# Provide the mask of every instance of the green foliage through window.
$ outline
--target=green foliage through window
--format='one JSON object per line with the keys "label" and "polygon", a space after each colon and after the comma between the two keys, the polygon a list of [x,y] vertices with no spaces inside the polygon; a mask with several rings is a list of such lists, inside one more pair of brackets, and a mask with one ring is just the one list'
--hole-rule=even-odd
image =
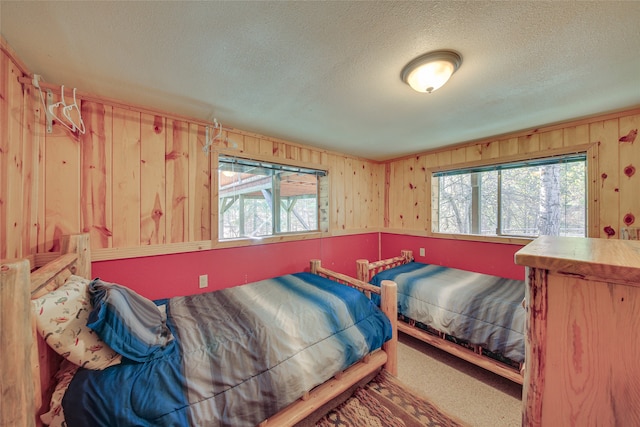
{"label": "green foliage through window", "polygon": [[571,155],[434,173],[432,182],[434,195],[432,218],[435,232],[445,233],[533,237],[544,235],[567,236],[586,236],[586,154]]}

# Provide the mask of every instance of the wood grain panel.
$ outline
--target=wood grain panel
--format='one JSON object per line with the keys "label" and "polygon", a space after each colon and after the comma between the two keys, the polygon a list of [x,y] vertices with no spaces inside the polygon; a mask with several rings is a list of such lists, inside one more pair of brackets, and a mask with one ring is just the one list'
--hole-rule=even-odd
{"label": "wood grain panel", "polygon": [[570,147],[583,144],[589,141],[589,127],[586,123],[581,125],[571,126],[562,129],[563,133],[563,145],[566,147]]}
{"label": "wood grain panel", "polygon": [[316,150],[311,150],[311,154],[310,161],[313,164],[328,165],[328,161],[322,159],[327,156],[326,154]]}
{"label": "wood grain panel", "polygon": [[465,161],[469,162],[481,160],[482,152],[482,145],[471,145],[466,147],[466,150]]}
{"label": "wood grain panel", "polygon": [[344,209],[345,219],[343,224],[343,228],[348,229],[352,229],[356,228],[356,220],[354,217],[355,194],[353,189],[358,187],[355,184],[356,178],[353,158],[344,158],[344,175],[342,183],[343,189]]}
{"label": "wood grain panel", "polygon": [[598,144],[598,164],[599,168],[598,173],[599,198],[598,202],[601,207],[598,212],[599,218],[599,233],[596,237],[619,237],[619,215],[620,207],[619,182],[620,178],[619,173],[618,121],[617,119],[603,121],[597,122],[590,125],[590,141]]}
{"label": "wood grain panel", "polygon": [[369,216],[369,228],[377,229],[383,226],[384,204],[384,165],[371,163],[366,163],[367,168],[370,176],[369,181],[369,194],[371,206]]}
{"label": "wood grain panel", "polygon": [[540,150],[544,151],[562,148],[564,145],[564,137],[562,128],[550,131],[540,133],[539,136]]}
{"label": "wood grain panel", "polygon": [[36,209],[33,208],[33,204],[37,202],[37,186],[38,182],[37,169],[37,163],[38,145],[33,133],[35,122],[35,113],[31,105],[32,87],[23,87],[23,115],[20,120],[22,128],[22,139],[24,146],[22,161],[22,216],[21,220],[23,224],[21,251],[21,256],[28,256],[32,250],[37,248],[37,233],[36,229],[37,225],[37,220]]}
{"label": "wood grain panel", "polygon": [[186,122],[171,119],[168,123],[165,161],[167,190],[167,243],[176,243],[188,241],[187,231],[189,226],[188,207],[187,197],[189,193],[188,186],[188,126]]}
{"label": "wood grain panel", "polygon": [[499,156],[503,158],[511,156],[514,156],[518,154],[518,138],[510,138],[506,139],[498,141],[499,147]]}
{"label": "wood grain panel", "polygon": [[345,180],[345,163],[343,158],[336,156],[332,156],[330,177],[331,199],[330,211],[331,211],[330,229],[335,230],[345,230],[345,220],[346,216],[345,212],[346,208],[345,203],[345,190],[343,184]]}
{"label": "wood grain panel", "polygon": [[[408,208],[404,217],[405,226],[414,229],[419,229],[417,218],[419,216],[419,212],[416,207],[416,190],[417,186],[416,181],[416,175],[415,171],[416,167],[416,161],[415,157],[408,157],[403,163],[404,169],[403,174],[404,178],[403,186],[406,196],[407,208]],[[465,150],[459,149],[454,151],[454,153],[461,157],[465,157]]]}
{"label": "wood grain panel", "polygon": [[523,136],[518,138],[518,154],[528,154],[535,153],[540,151],[540,140],[538,134],[531,134]]}
{"label": "wood grain panel", "polygon": [[452,164],[452,152],[450,151],[446,151],[442,152],[438,152],[436,155],[437,155],[437,165],[440,166],[448,166]]}
{"label": "wood grain panel", "polygon": [[499,158],[500,154],[500,146],[499,142],[495,141],[491,141],[486,143],[481,144],[481,159],[485,160],[488,159],[495,159]]}
{"label": "wood grain panel", "polygon": [[299,151],[299,160],[306,163],[311,163],[311,150],[308,148],[300,148]]}
{"label": "wood grain panel", "polygon": [[[467,161],[467,147],[462,146],[457,148],[452,149],[451,160],[453,164],[463,163]],[[410,162],[415,159],[411,157],[406,160]]]}
{"label": "wood grain panel", "polygon": [[31,86],[26,86],[25,91],[25,96],[26,100],[25,107],[27,114],[25,114],[24,131],[24,140],[26,144],[30,144],[32,148],[30,161],[31,165],[31,199],[28,214],[30,217],[29,229],[30,239],[30,249],[29,254],[44,251],[44,224],[45,220],[44,211],[44,191],[45,187],[44,174],[44,144],[45,140],[44,129],[46,115],[41,100],[39,91]]}
{"label": "wood grain panel", "polygon": [[618,140],[620,160],[619,162],[620,174],[619,188],[620,204],[621,227],[637,227],[640,223],[640,150],[633,145],[636,143],[640,143],[640,139],[637,135],[640,124],[640,115],[634,115],[620,118],[619,123]]}
{"label": "wood grain panel", "polygon": [[[259,147],[258,152],[260,155],[272,157],[274,152],[273,145],[274,145],[272,141],[267,139],[259,138],[257,138],[258,146]],[[290,154],[289,154],[285,157],[290,158]],[[289,150],[290,147],[286,147],[286,150]]]}
{"label": "wood grain panel", "polygon": [[6,238],[6,246],[5,250],[7,258],[18,258],[29,253],[29,248],[23,246],[23,234],[28,223],[25,222],[25,214],[28,221],[29,216],[24,209],[24,198],[26,171],[24,170],[25,154],[25,146],[22,133],[24,109],[22,86],[17,79],[21,74],[13,62],[8,62],[8,69],[6,93],[9,99],[14,100],[6,111],[4,126],[7,130],[7,143],[6,159],[3,166],[7,167],[5,204],[16,207],[6,211]]}
{"label": "wood grain panel", "polygon": [[194,124],[189,124],[189,131],[189,217],[192,219],[190,229],[190,234],[189,241],[206,240],[211,239],[211,200],[210,195],[211,175],[211,168],[210,164],[211,156],[204,153],[201,148],[203,146],[205,138],[205,131],[204,127]]}
{"label": "wood grain panel", "polygon": [[157,245],[166,243],[166,206],[165,155],[166,133],[166,119],[162,116],[142,114],[141,119],[141,156],[140,185],[141,189],[140,214],[140,245]]}
{"label": "wood grain panel", "polygon": [[112,207],[113,196],[111,179],[112,171],[112,107],[90,102],[82,102],[81,110],[86,132],[81,138],[81,145],[82,165],[80,182],[82,194],[81,201],[82,231],[90,234],[90,241],[93,248],[105,248],[112,247],[113,224]]}
{"label": "wood grain panel", "polygon": [[140,219],[141,215],[140,208],[141,191],[140,186],[140,140],[141,136],[140,123],[141,116],[139,112],[113,108],[113,190],[114,195],[113,202],[113,246],[118,247],[125,247],[138,246],[140,242]]}
{"label": "wood grain panel", "polygon": [[297,146],[287,145],[286,150],[286,159],[295,160],[300,160],[300,148]]}
{"label": "wood grain panel", "polygon": [[390,205],[389,209],[390,219],[390,228],[404,228],[405,224],[405,215],[412,208],[405,203],[402,202],[407,200],[406,196],[406,188],[404,174],[404,167],[403,162],[395,162],[391,164],[391,173],[390,177],[391,181],[391,188],[392,188],[389,201]]}
{"label": "wood grain panel", "polygon": [[[9,150],[9,140],[8,127],[4,126],[0,126],[0,243],[0,259],[8,258],[7,251],[8,244],[7,233],[8,224],[7,220],[8,204],[8,189],[7,184],[9,180],[8,154]],[[9,123],[10,100],[8,91],[9,67],[9,60],[4,51],[0,51],[0,121],[3,123]]]}
{"label": "wood grain panel", "polygon": [[[415,187],[414,192],[414,215],[416,223],[416,229],[425,231],[430,230],[428,218],[430,217],[430,204],[427,203],[430,191],[427,185],[427,170],[424,161],[424,156],[417,156],[416,159],[414,174],[414,183]],[[467,150],[467,156],[470,154]]]}

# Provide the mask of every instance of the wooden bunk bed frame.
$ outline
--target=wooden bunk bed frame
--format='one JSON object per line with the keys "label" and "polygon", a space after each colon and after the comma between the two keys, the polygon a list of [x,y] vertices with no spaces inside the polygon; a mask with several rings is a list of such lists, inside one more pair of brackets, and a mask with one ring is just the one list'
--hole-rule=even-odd
{"label": "wooden bunk bed frame", "polygon": [[[91,260],[89,234],[66,235],[60,238],[60,253],[33,256],[28,259],[0,262],[0,345],[3,350],[2,361],[0,365],[0,427],[42,425],[38,414],[48,411],[48,403],[54,386],[53,378],[58,369],[61,357],[51,350],[36,332],[31,300],[59,288],[72,274],[91,279]],[[269,419],[263,421],[260,426],[286,426],[296,424],[345,391],[384,368],[392,374],[397,376],[397,311],[396,284],[388,280],[380,290],[366,283],[321,267],[320,261],[314,260],[310,262],[312,272],[360,289],[367,294],[380,292],[383,303],[382,309],[392,322],[393,336],[380,350],[372,353],[323,384],[309,391],[297,401]]]}
{"label": "wooden bunk bed frame", "polygon": [[[434,329],[434,334],[416,326],[414,321],[406,322],[401,320],[397,324],[397,330],[453,355],[496,374],[522,385],[524,378],[524,362],[517,368],[513,367],[485,355],[481,346],[472,345],[468,348],[446,339],[446,334]],[[382,271],[414,261],[412,250],[402,250],[400,256],[373,262],[363,259],[357,260],[357,279],[368,283],[374,275]]]}

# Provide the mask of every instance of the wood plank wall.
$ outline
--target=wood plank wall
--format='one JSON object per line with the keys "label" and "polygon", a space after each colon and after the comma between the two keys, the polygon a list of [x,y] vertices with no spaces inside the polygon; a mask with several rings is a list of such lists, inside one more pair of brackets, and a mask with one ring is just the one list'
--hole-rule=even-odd
{"label": "wood plank wall", "polygon": [[[110,101],[83,100],[80,105],[87,133],[72,132],[55,122],[51,133],[46,132],[45,114],[39,91],[29,84],[20,84],[17,79],[29,74],[15,54],[0,40],[0,229],[0,259],[15,258],[58,250],[60,234],[90,232],[94,258],[104,259],[215,248],[217,240],[217,152],[207,156],[201,150],[206,137],[203,123]],[[498,160],[506,160],[589,147],[589,236],[594,237],[619,237],[621,227],[638,225],[640,218],[640,172],[640,141],[635,140],[640,124],[640,109],[618,113],[466,144],[380,163],[234,129],[226,131],[223,136],[226,142],[217,144],[216,150],[228,154],[248,155],[262,160],[325,168],[329,171],[329,231],[321,236],[354,234],[381,230],[413,235],[431,236],[431,206],[430,173],[432,169]]]}
{"label": "wood plank wall", "polygon": [[[29,84],[20,84],[17,79],[29,73],[16,65],[17,60],[4,49],[0,58],[0,192],[0,260],[59,250],[59,236],[69,233],[90,232],[94,258],[103,259],[142,255],[152,255],[215,247],[217,238],[217,152],[207,155],[202,151],[206,132],[203,122],[178,119],[171,115],[109,101],[81,100],[81,111],[86,130],[85,134],[71,131],[54,120],[52,132],[47,134],[44,113],[39,91]],[[379,163],[318,149],[235,129],[224,131],[224,143],[216,144],[215,150],[228,154],[245,155],[265,160],[329,170],[329,232],[321,235],[326,236],[378,231],[381,223],[384,166]],[[60,99],[54,92],[54,103]]]}
{"label": "wood plank wall", "polygon": [[513,134],[504,137],[479,141],[391,161],[386,166],[388,205],[385,213],[384,224],[389,231],[407,234],[427,236],[434,235],[431,231],[431,197],[430,180],[432,170],[475,165],[491,162],[508,161],[587,149],[589,164],[588,207],[589,237],[618,237],[622,227],[640,227],[640,140],[637,135],[640,124],[640,108],[612,114]]}

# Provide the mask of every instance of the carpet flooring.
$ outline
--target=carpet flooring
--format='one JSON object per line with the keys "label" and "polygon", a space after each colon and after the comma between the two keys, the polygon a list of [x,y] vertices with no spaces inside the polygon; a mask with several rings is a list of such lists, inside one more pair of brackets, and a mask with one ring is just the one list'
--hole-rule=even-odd
{"label": "carpet flooring", "polygon": [[382,370],[374,379],[362,387],[358,387],[348,399],[323,417],[316,423],[316,427],[420,427],[424,426],[455,427],[468,426],[458,419],[444,412],[429,401],[413,392],[405,386],[396,378]]}

